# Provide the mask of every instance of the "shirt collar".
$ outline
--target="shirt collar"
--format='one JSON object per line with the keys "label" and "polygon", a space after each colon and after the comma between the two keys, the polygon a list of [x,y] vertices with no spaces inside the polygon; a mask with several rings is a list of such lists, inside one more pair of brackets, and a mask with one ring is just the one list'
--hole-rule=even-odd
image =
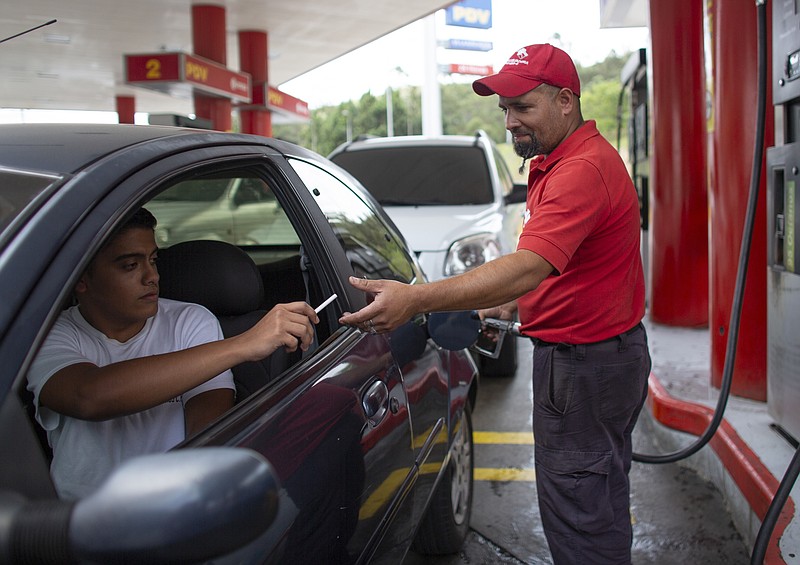
{"label": "shirt collar", "polygon": [[535,168],[543,172],[550,168],[562,158],[572,152],[575,147],[592,137],[599,134],[597,129],[595,120],[587,120],[561,143],[556,148],[553,152],[547,155],[538,155],[532,158],[531,173]]}

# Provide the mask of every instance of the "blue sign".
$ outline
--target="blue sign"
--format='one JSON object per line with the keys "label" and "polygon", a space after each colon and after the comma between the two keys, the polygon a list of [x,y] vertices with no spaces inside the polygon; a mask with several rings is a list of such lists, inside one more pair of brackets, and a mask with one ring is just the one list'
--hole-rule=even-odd
{"label": "blue sign", "polygon": [[450,25],[483,29],[488,29],[492,27],[492,19],[491,0],[463,0],[451,6],[446,9],[446,24]]}
{"label": "blue sign", "polygon": [[449,39],[445,44],[446,49],[451,49],[466,50],[487,52],[493,50],[493,43],[485,41],[478,41],[466,39]]}

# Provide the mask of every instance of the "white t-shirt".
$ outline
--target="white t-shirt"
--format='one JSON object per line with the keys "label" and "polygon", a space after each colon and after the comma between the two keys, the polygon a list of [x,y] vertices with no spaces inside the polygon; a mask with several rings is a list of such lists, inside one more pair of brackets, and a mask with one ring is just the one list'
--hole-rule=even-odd
{"label": "white t-shirt", "polygon": [[184,406],[187,401],[201,392],[222,388],[235,389],[232,374],[229,370],[165,403],[145,411],[104,421],[89,421],[68,417],[39,405],[39,394],[46,381],[58,371],[70,365],[87,362],[100,366],[131,359],[176,351],[224,338],[214,315],[202,306],[160,298],[157,314],[147,320],[143,329],[134,337],[123,343],[107,337],[84,319],[77,307],[72,307],[60,315],[28,372],[28,388],[34,395],[37,420],[48,433],[48,440],[53,450],[51,474],[58,492],[62,498],[80,498],[93,491],[122,461],[143,454],[167,451],[185,439]]}

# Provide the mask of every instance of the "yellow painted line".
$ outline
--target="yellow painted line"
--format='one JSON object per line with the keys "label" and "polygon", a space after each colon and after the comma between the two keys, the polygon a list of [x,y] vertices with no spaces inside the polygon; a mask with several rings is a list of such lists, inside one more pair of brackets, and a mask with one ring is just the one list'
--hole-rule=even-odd
{"label": "yellow painted line", "polygon": [[[382,508],[395,493],[408,473],[408,469],[397,469],[390,474],[379,487],[374,490],[360,509],[359,516],[361,520],[372,517],[378,510]],[[474,468],[474,480],[491,481],[535,481],[534,469],[494,468]],[[479,444],[534,445],[532,432],[477,432],[473,433],[473,443]],[[427,463],[422,465],[419,473],[424,474],[439,473],[438,463]],[[431,428],[416,437],[414,441],[415,446],[422,445],[430,433]],[[447,438],[443,430],[436,439],[434,443],[441,443]]]}
{"label": "yellow painted line", "polygon": [[532,432],[481,432],[475,431],[473,434],[473,442],[476,444],[503,444],[526,445],[534,445],[534,440]]}
{"label": "yellow painted line", "polygon": [[474,468],[474,479],[481,481],[499,481],[503,482],[516,481],[526,481],[530,482],[535,481],[535,469],[496,468]]}
{"label": "yellow painted line", "polygon": [[377,511],[383,508],[395,493],[408,473],[409,469],[404,468],[394,470],[379,487],[375,489],[361,507],[359,511],[359,521],[373,517]]}

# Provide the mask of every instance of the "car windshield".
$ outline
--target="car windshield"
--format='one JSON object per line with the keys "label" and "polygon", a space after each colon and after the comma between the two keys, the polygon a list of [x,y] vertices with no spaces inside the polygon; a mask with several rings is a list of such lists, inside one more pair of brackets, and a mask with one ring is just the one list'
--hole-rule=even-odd
{"label": "car windshield", "polygon": [[451,147],[430,145],[426,146],[406,146],[384,147],[346,151],[334,156],[332,160],[356,177],[383,206],[428,206],[485,204],[493,202],[488,166],[480,148],[473,146]]}
{"label": "car windshield", "polygon": [[0,242],[5,241],[12,231],[14,222],[31,203],[50,186],[62,177],[0,168]]}

